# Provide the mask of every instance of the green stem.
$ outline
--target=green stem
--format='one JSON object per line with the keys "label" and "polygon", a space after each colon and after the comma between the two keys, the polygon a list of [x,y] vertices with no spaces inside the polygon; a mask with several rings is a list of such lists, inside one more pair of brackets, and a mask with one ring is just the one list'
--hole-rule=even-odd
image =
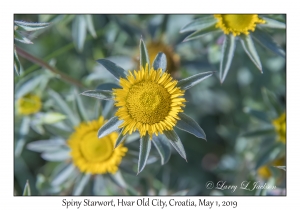
{"label": "green stem", "polygon": [[52,72],[56,74],[60,75],[60,77],[66,81],[79,87],[85,88],[85,86],[83,84],[76,80],[70,77],[62,72],[51,66],[49,64],[42,60],[28,53],[22,49],[17,46],[15,46],[16,50],[18,54],[19,55],[24,58],[33,62],[34,63],[38,64],[40,66],[48,69]]}
{"label": "green stem", "polygon": [[[54,57],[56,57],[74,48],[74,43],[69,43],[71,44],[68,44],[52,53],[44,58],[43,60],[48,61]],[[35,64],[33,65],[26,70],[24,72],[22,75],[23,77],[36,70],[37,69],[39,65]]]}

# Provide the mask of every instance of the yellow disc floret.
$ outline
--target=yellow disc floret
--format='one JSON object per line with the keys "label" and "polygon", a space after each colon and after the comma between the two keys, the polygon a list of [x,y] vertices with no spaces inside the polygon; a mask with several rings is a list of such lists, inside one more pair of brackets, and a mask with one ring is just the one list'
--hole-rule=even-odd
{"label": "yellow disc floret", "polygon": [[182,108],[186,101],[182,96],[184,95],[184,91],[177,87],[177,81],[172,78],[169,73],[163,73],[161,69],[155,71],[152,67],[149,71],[147,63],[145,70],[142,66],[139,71],[129,71],[129,77],[120,79],[120,84],[123,89],[114,89],[115,101],[115,105],[119,108],[116,114],[123,122],[120,127],[120,129],[124,127],[123,134],[129,133],[130,135],[133,131],[138,130],[141,136],[149,134],[151,139],[153,134],[163,133],[164,130],[172,130],[179,118],[177,113],[183,112]]}
{"label": "yellow disc floret", "polygon": [[104,118],[100,116],[99,120],[96,120],[82,123],[76,128],[74,133],[69,137],[68,144],[71,149],[71,156],[73,160],[74,165],[78,167],[81,172],[94,174],[115,173],[118,169],[118,167],[121,162],[122,158],[125,154],[128,149],[121,144],[114,150],[114,145],[116,140],[118,136],[118,133],[114,132],[104,137],[99,139],[97,136],[98,129],[104,124]]}
{"label": "yellow disc floret", "polygon": [[240,15],[232,14],[225,14],[223,15],[217,14],[213,16],[218,20],[216,27],[222,29],[225,34],[227,34],[231,33],[235,36],[242,34],[240,33],[247,35],[249,34],[249,31],[255,31],[256,25],[265,23],[265,20],[259,18],[257,14],[238,14]]}
{"label": "yellow disc floret", "polygon": [[40,97],[34,94],[29,93],[29,94],[26,95],[20,98],[17,102],[17,108],[19,113],[23,115],[28,115],[33,114],[37,112],[41,109],[42,105],[42,103]]}

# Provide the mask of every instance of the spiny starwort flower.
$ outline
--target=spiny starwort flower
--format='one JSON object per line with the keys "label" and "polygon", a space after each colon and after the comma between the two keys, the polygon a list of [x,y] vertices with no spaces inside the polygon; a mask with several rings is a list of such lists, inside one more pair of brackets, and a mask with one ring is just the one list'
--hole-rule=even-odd
{"label": "spiny starwort flower", "polygon": [[284,142],[282,143],[286,143],[286,114],[285,112],[281,114],[278,118],[273,120],[272,123],[274,126],[278,136],[279,141]]}
{"label": "spiny starwort flower", "polygon": [[[74,125],[73,130],[67,123],[62,122],[56,127],[52,127],[52,132],[56,134],[50,140],[41,140],[32,142],[27,145],[27,148],[32,151],[41,152],[41,157],[47,161],[60,163],[54,170],[53,174],[49,176],[50,182],[50,189],[46,188],[47,192],[53,192],[62,193],[64,189],[69,189],[74,186],[73,191],[73,195],[79,195],[90,180],[92,181],[105,179],[110,177],[121,176],[119,169],[120,164],[128,149],[121,143],[118,148],[113,149],[119,133],[115,132],[115,131],[106,136],[99,139],[97,136],[98,129],[106,123],[103,116],[101,116],[97,119],[93,119],[92,114],[88,114],[83,108],[83,103],[77,93],[74,106],[79,107],[80,120],[76,113],[72,111],[70,107],[64,102],[60,95],[53,91],[50,91],[50,96],[58,106],[62,108],[66,114],[69,113],[67,120]],[[62,130],[63,128],[64,133],[69,133],[69,137],[60,136]]]}
{"label": "spiny starwort flower", "polygon": [[163,73],[162,69],[154,70],[153,67],[149,70],[144,70],[149,68],[147,63],[145,69],[141,66],[140,71],[128,71],[129,75],[126,79],[122,78],[120,80],[121,89],[113,89],[113,95],[115,96],[116,106],[120,107],[116,114],[123,122],[119,128],[124,128],[122,134],[131,133],[137,129],[142,137],[148,134],[152,140],[152,134],[159,135],[157,134],[167,130],[172,130],[179,118],[177,113],[183,112],[182,108],[186,100],[182,97],[185,91],[176,86],[178,82],[172,79],[168,73]]}
{"label": "spiny starwort flower", "polygon": [[75,128],[75,132],[71,134],[70,138],[68,140],[68,144],[71,150],[70,154],[73,162],[75,166],[77,166],[82,173],[100,174],[109,173],[115,173],[118,169],[118,167],[123,157],[127,151],[127,148],[122,145],[121,144],[118,148],[112,149],[118,136],[118,132],[112,132],[111,134],[104,137],[99,140],[97,136],[98,129],[105,123],[104,119],[102,116],[97,120],[87,122],[83,122]]}
{"label": "spiny starwort flower", "polygon": [[151,142],[153,142],[161,156],[162,164],[166,162],[168,158],[165,154],[169,154],[169,141],[184,159],[186,159],[184,148],[179,138],[174,129],[176,127],[191,133],[197,137],[205,139],[205,134],[199,125],[192,119],[183,113],[183,108],[186,101],[184,98],[184,91],[211,76],[213,72],[200,73],[179,81],[173,79],[166,71],[167,61],[164,53],[159,53],[154,60],[152,67],[149,64],[149,58],[146,46],[141,39],[140,46],[140,69],[126,72],[125,70],[108,60],[104,59],[97,60],[119,80],[120,87],[110,90],[91,90],[81,93],[84,95],[104,100],[114,100],[118,110],[115,117],[112,118],[98,130],[98,137],[101,138],[116,130],[121,129],[121,132],[115,144],[115,148],[123,141],[126,136],[137,130],[140,135],[140,149],[138,167],[138,174],[142,171],[145,166],[151,147]]}
{"label": "spiny starwort flower", "polygon": [[[260,152],[257,156],[256,167],[257,172],[259,176],[266,179],[271,176],[271,172],[270,168],[274,167],[285,170],[286,144],[286,114],[284,110],[281,105],[276,98],[275,94],[263,87],[262,92],[264,102],[267,106],[267,111],[263,111],[251,109],[247,107],[244,111],[254,117],[260,121],[260,128],[243,134],[244,137],[259,137],[263,140],[257,151]],[[274,137],[270,139],[266,137]],[[271,143],[266,143],[267,140]]]}
{"label": "spiny starwort flower", "polygon": [[223,83],[229,70],[234,54],[236,44],[236,40],[240,40],[245,51],[249,57],[259,70],[263,73],[261,62],[252,39],[253,38],[264,47],[276,54],[285,57],[285,53],[272,39],[264,30],[266,28],[285,29],[285,24],[269,17],[263,17],[256,14],[217,14],[213,15],[209,15],[203,16],[191,22],[182,28],[180,32],[195,31],[183,40],[186,41],[198,38],[208,33],[220,31],[225,35],[222,48],[222,54],[220,68],[220,81]]}
{"label": "spiny starwort flower", "polygon": [[17,104],[17,110],[19,114],[24,115],[28,115],[33,114],[39,112],[42,106],[41,98],[39,96],[32,93],[28,93],[30,94],[27,94],[18,99]]}
{"label": "spiny starwort flower", "polygon": [[231,33],[235,36],[242,34],[249,35],[249,31],[250,31],[254,32],[257,24],[263,24],[267,21],[259,18],[257,14],[240,15],[232,14],[222,14],[224,15],[219,14],[215,14],[214,16],[218,21],[216,25],[216,27],[222,29],[225,35]]}

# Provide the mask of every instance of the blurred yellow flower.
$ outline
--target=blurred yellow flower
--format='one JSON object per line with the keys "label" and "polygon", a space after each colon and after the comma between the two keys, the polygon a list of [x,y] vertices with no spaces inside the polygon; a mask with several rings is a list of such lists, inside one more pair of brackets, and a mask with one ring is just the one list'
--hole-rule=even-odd
{"label": "blurred yellow flower", "polygon": [[167,60],[167,66],[166,71],[171,74],[172,74],[178,70],[180,63],[180,58],[178,54],[176,54],[171,46],[167,45],[160,41],[152,41],[147,43],[148,54],[149,56],[150,64],[152,64],[156,56],[159,52],[163,52],[166,56]]}
{"label": "blurred yellow flower", "polygon": [[270,171],[269,167],[280,166],[284,166],[286,165],[286,161],[285,157],[281,157],[283,158],[280,158],[274,161],[270,164],[265,165],[260,167],[258,170],[258,175],[264,179],[267,179],[271,177],[272,176],[271,169]]}
{"label": "blurred yellow flower", "polygon": [[114,132],[104,137],[99,139],[97,135],[98,130],[105,122],[103,117],[101,117],[97,120],[90,121],[88,122],[84,122],[75,128],[75,132],[71,135],[68,141],[68,144],[71,150],[70,154],[72,158],[74,165],[78,167],[81,172],[86,173],[96,174],[113,173],[117,172],[119,164],[121,163],[122,157],[126,154],[127,150],[122,144],[118,147],[114,149],[114,145],[116,140],[118,136],[118,132]]}
{"label": "blurred yellow flower", "polygon": [[173,130],[173,128],[176,124],[177,120],[179,120],[178,113],[183,112],[182,108],[186,101],[182,96],[184,95],[184,91],[177,87],[177,81],[172,78],[168,73],[162,72],[162,69],[154,70],[152,67],[149,71],[147,63],[145,69],[141,66],[139,71],[128,71],[129,77],[120,79],[120,84],[123,89],[113,89],[113,93],[115,96],[115,105],[119,108],[116,114],[123,122],[120,127],[120,128],[124,127],[123,134],[125,135],[128,131],[130,135],[134,130],[138,130],[141,136],[145,136],[147,131],[151,139],[153,134],[163,133],[164,130]]}
{"label": "blurred yellow flower", "polygon": [[272,121],[272,125],[273,124],[278,135],[279,142],[280,141],[284,143],[286,143],[286,113],[282,113],[284,114],[280,114],[282,115],[276,119]]}
{"label": "blurred yellow flower", "polygon": [[22,114],[23,115],[28,115],[33,114],[37,112],[41,109],[42,105],[41,98],[37,95],[29,93],[30,94],[28,94],[24,96],[19,99],[18,99],[17,103],[17,107],[18,113]]}
{"label": "blurred yellow flower", "polygon": [[248,35],[250,30],[255,32],[256,24],[262,24],[266,22],[265,20],[259,18],[257,14],[222,14],[224,15],[219,14],[215,14],[214,16],[218,21],[216,25],[216,27],[222,29],[225,35],[231,33],[235,36],[242,34]]}

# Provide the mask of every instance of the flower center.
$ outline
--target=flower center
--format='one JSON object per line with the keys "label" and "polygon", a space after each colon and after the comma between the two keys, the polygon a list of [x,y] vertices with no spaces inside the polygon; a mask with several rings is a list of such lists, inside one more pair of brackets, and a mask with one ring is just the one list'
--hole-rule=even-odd
{"label": "flower center", "polygon": [[113,147],[112,142],[108,136],[98,139],[98,138],[95,132],[90,132],[85,135],[80,143],[80,152],[81,150],[83,156],[87,161],[92,162],[102,162],[108,159],[113,153]]}
{"label": "flower center", "polygon": [[246,35],[250,34],[249,33],[249,30],[254,31],[256,27],[256,24],[263,23],[265,23],[265,21],[259,18],[258,15],[253,14],[241,15],[228,14],[226,15],[214,15],[215,18],[219,20],[216,26],[217,27],[221,28],[224,32],[226,34],[233,33],[234,36],[239,35],[242,33]]}
{"label": "flower center", "polygon": [[168,93],[167,89],[156,83],[151,81],[143,81],[136,84],[131,87],[127,97],[127,105],[126,105],[130,115],[134,119],[138,122],[144,123],[151,124],[157,123],[165,119],[165,117],[169,114],[171,102],[170,98],[170,94]]}

